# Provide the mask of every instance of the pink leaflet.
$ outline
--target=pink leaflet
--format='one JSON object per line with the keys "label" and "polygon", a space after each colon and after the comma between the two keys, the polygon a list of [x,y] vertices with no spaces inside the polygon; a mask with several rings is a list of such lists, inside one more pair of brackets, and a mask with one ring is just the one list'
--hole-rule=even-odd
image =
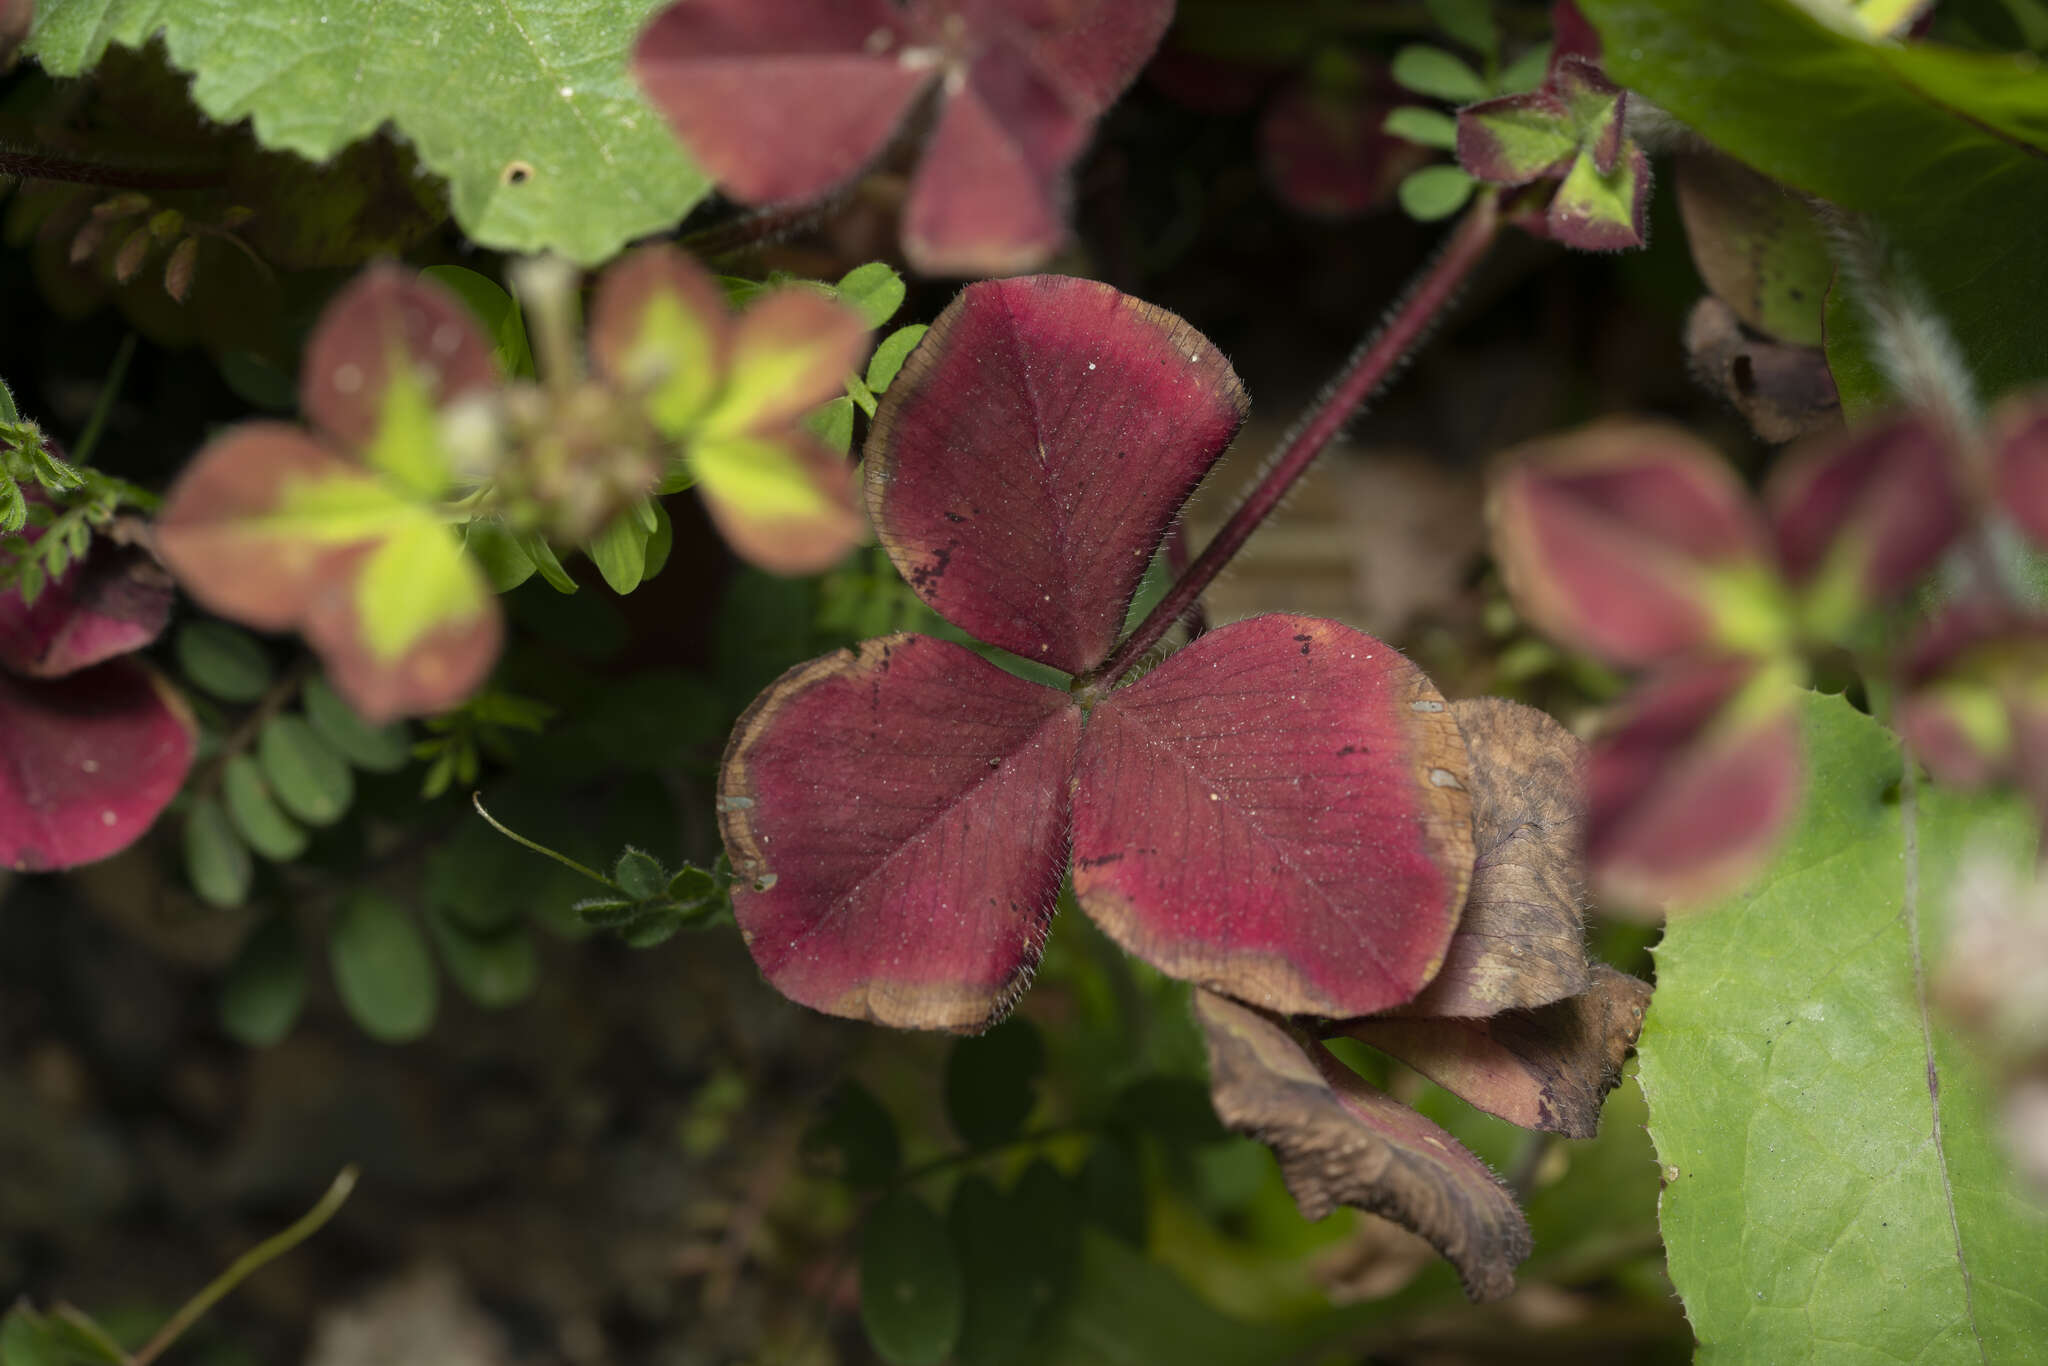
{"label": "pink leaflet", "polygon": [[184,700],[155,673],[125,657],[53,681],[0,677],[0,866],[24,872],[59,870],[109,857],[140,838],[180,788],[193,760],[195,725]]}
{"label": "pink leaflet", "polygon": [[405,355],[424,383],[429,403],[438,406],[470,391],[491,387],[501,379],[488,339],[468,308],[451,291],[389,263],[373,266],[349,284],[328,305],[307,344],[301,368],[301,408],[307,422],[337,438],[346,449],[360,449],[373,441],[382,420],[382,404],[394,352]]}
{"label": "pink leaflet", "polygon": [[1319,91],[1310,81],[1298,79],[1281,90],[1267,106],[1259,123],[1260,165],[1281,200],[1300,213],[1331,218],[1358,217],[1386,203],[1400,180],[1431,158],[1427,150],[1387,133],[1382,126],[1393,103],[1376,84],[1357,91],[1337,94]]}
{"label": "pink leaflet", "polygon": [[1032,660],[1077,673],[1103,661],[1113,644],[1128,602],[1172,518],[1233,437],[1249,406],[1239,380],[1215,347],[1175,316],[1095,282],[1051,275],[971,285],[942,313],[886,395],[866,443],[867,503],[883,544],[920,597],[959,627]]}
{"label": "pink leaflet", "polygon": [[1114,939],[1159,970],[1270,1010],[1336,1017],[1370,1014],[1408,1001],[1439,969],[1464,900],[1474,859],[1468,762],[1456,723],[1427,677],[1390,647],[1334,621],[1269,614],[1208,633],[1149,674],[1098,702],[1090,718],[1075,784],[1074,888],[1082,908]]}
{"label": "pink leaflet", "polygon": [[1808,583],[1846,555],[1863,602],[1874,605],[1892,600],[1930,568],[1965,525],[1965,509],[1951,466],[1957,456],[1936,426],[1922,415],[1910,414],[1891,422],[1802,446],[1780,465],[1765,494],[1773,529],[1787,576],[1795,585]]}
{"label": "pink leaflet", "polygon": [[1080,710],[1065,694],[1017,679],[957,644],[901,633],[798,665],[765,691],[741,718],[727,747],[718,799],[722,831],[735,871],[734,908],[742,932],[763,975],[787,997],[828,1013],[900,1027],[977,1031],[1001,1016],[1027,982],[1038,958],[1064,870],[1070,777],[1081,726]]}
{"label": "pink leaflet", "polygon": [[[145,647],[160,634],[168,618],[173,594],[170,578],[144,551],[96,541],[82,562],[74,564],[54,582],[45,585],[34,604],[28,604],[12,589],[0,590],[0,669],[34,677],[57,677]],[[45,529],[31,525],[22,534],[28,543],[39,540]]]}
{"label": "pink leaflet", "polygon": [[2037,546],[2048,548],[2048,394],[2038,392],[2010,397],[2001,403],[1992,416],[1993,480],[1995,493],[2004,510]]}

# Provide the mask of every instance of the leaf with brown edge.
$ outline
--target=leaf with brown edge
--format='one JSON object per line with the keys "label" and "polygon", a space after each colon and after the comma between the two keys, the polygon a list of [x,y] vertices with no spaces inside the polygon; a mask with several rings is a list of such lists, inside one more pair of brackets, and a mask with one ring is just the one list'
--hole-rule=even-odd
{"label": "leaf with brown edge", "polygon": [[1336,622],[1269,614],[1241,621],[1204,636],[1131,685],[1105,696],[1091,714],[1074,785],[1074,890],[1085,913],[1128,950],[1165,973],[1274,1011],[1341,1017],[1374,1013],[1408,1001],[1438,971],[1466,894],[1473,858],[1468,762],[1457,725],[1428,677],[1389,646]]}
{"label": "leaf with brown edge", "polygon": [[124,657],[52,681],[0,676],[0,867],[28,873],[64,869],[108,857],[139,839],[182,786],[194,755],[196,726],[184,699],[156,673]]}
{"label": "leaf with brown edge", "polygon": [[1729,468],[1712,449],[1678,427],[1634,421],[1610,421],[1519,447],[1503,457],[1489,489],[1488,514],[1495,553],[1518,605],[1543,631],[1620,666],[1648,664],[1718,643],[1747,647],[1774,642],[1785,628],[1775,596],[1775,576],[1764,526]]}
{"label": "leaf with brown edge", "polygon": [[734,914],[758,967],[782,994],[827,1013],[899,1027],[978,1031],[1005,1013],[1035,968],[1064,870],[1074,752],[1081,730],[1080,710],[1067,695],[1009,675],[960,645],[899,633],[796,666],[756,699],[732,732],[721,771],[718,801],[722,834],[734,871]]}
{"label": "leaf with brown edge", "polygon": [[758,204],[808,201],[822,196],[857,175],[876,157],[937,74],[933,62],[909,60],[905,51],[914,35],[901,9],[887,0],[689,0],[665,8],[639,37],[632,63],[636,79],[698,161],[733,198]]}
{"label": "leaf with brown edge", "polygon": [[1505,1010],[1545,1005],[1585,991],[1592,978],[1584,949],[1581,911],[1586,893],[1585,746],[1558,722],[1539,710],[1497,697],[1456,701],[1450,706],[1470,759],[1475,860],[1469,892],[1441,970],[1414,1000],[1398,1009],[1403,1016],[1487,1016]]}
{"label": "leaf with brown edge", "polygon": [[1620,1082],[1622,1065],[1641,1030],[1650,992],[1649,984],[1600,964],[1592,967],[1590,987],[1581,994],[1536,1008],[1511,1010],[1485,1019],[1420,1019],[1384,1017],[1347,1022],[1331,1032],[1369,1044],[1410,1067],[1477,1108],[1522,1127],[1579,1139],[1595,1137],[1604,1096]]}
{"label": "leaf with brown edge", "polygon": [[1484,1164],[1438,1126],[1365,1083],[1324,1049],[1269,1016],[1203,990],[1195,995],[1195,1011],[1207,1042],[1213,1103],[1223,1124],[1270,1146],[1278,1157],[1286,1184],[1306,1218],[1318,1220],[1343,1203],[1393,1220],[1424,1237],[1455,1266],[1470,1298],[1480,1301],[1502,1298],[1514,1289],[1514,1269],[1531,1251],[1527,1222],[1506,1188]]}
{"label": "leaf with brown edge", "polygon": [[476,689],[494,663],[503,633],[498,605],[481,571],[433,507],[417,504],[356,463],[337,455],[294,426],[253,422],[228,430],[199,452],[170,491],[154,531],[160,555],[182,585],[209,610],[263,630],[301,629],[320,653],[338,688],[361,716],[374,723],[448,709]]}
{"label": "leaf with brown edge", "polygon": [[[59,677],[145,647],[161,633],[168,619],[173,593],[170,579],[148,554],[138,549],[96,540],[83,560],[73,564],[53,582],[46,584],[32,605],[14,591],[0,588],[0,669],[35,677]],[[31,545],[46,532],[33,524],[20,534]]]}
{"label": "leaf with brown edge", "polygon": [[1715,659],[1674,668],[1641,686],[1590,746],[1588,848],[1596,889],[1603,898],[1640,909],[1679,908],[1731,891],[1767,861],[1797,812],[1804,782],[1793,687],[1774,667],[1739,659]]}
{"label": "leaf with brown edge", "polygon": [[2038,392],[2006,398],[1992,413],[1993,488],[2001,506],[2037,546],[2048,548],[2048,395]]}
{"label": "leaf with brown edge", "polygon": [[[501,382],[490,341],[467,306],[448,289],[394,265],[380,263],[359,275],[328,304],[308,341],[301,369],[301,410],[309,422],[336,438],[345,449],[364,451],[373,466],[384,467],[375,457],[377,437],[393,420],[392,380],[401,375],[417,385],[412,401],[427,412],[463,395]],[[402,467],[387,470],[424,496],[439,496],[444,487]]]}
{"label": "leaf with brown edge", "polygon": [[886,549],[919,596],[956,625],[1024,657],[1078,674],[1108,656],[1135,588],[1174,515],[1234,436],[1249,406],[1242,385],[1216,348],[1177,317],[1095,282],[1053,275],[972,284],[941,314],[887,392],[866,442],[867,507]]}

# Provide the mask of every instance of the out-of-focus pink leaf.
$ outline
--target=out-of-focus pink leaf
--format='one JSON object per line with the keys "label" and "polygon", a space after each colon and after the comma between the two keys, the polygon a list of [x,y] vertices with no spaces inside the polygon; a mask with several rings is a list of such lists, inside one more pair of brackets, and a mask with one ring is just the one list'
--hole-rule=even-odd
{"label": "out-of-focus pink leaf", "polygon": [[1809,626],[1824,636],[1840,635],[1871,607],[1890,602],[1929,570],[1965,525],[1965,509],[1952,466],[1958,457],[1936,426],[1920,415],[1911,415],[1801,448],[1779,466],[1765,496],[1782,563],[1793,585],[1804,593]]}
{"label": "out-of-focus pink leaf", "polygon": [[1552,65],[1556,66],[1568,57],[1578,57],[1597,62],[1602,52],[1602,45],[1598,33],[1582,14],[1573,0],[1557,0],[1550,9],[1553,34]]}
{"label": "out-of-focus pink leaf", "polygon": [[444,287],[392,264],[378,264],[360,275],[329,303],[307,344],[301,371],[301,409],[307,420],[337,438],[344,448],[360,450],[371,444],[385,420],[385,404],[394,362],[408,363],[430,409],[468,392],[491,387],[501,380],[488,337],[464,303]]}
{"label": "out-of-focus pink leaf", "polygon": [[1030,659],[1078,673],[1107,657],[1133,592],[1174,514],[1233,437],[1249,406],[1241,384],[1216,348],[1180,319],[1102,284],[1067,277],[1043,276],[971,285],[942,313],[886,394],[866,444],[868,510],[890,555],[920,597],[958,626]]}
{"label": "out-of-focus pink leaf", "polygon": [[1291,208],[1307,214],[1335,218],[1358,216],[1388,202],[1400,180],[1430,158],[1429,150],[1387,133],[1383,125],[1393,102],[1366,86],[1347,93],[1321,91],[1308,81],[1297,81],[1281,91],[1266,107],[1259,128],[1261,166],[1278,194]]}
{"label": "out-of-focus pink leaf", "polygon": [[773,437],[738,437],[700,443],[691,453],[691,465],[698,475],[698,490],[718,530],[740,556],[770,572],[787,575],[818,573],[839,562],[864,534],[865,526],[856,506],[853,472],[841,456],[793,427]]}
{"label": "out-of-focus pink leaf", "polygon": [[1373,1013],[1410,1000],[1439,968],[1466,894],[1473,858],[1469,765],[1457,726],[1428,677],[1391,648],[1357,631],[1322,619],[1268,614],[1208,633],[1144,677],[1095,704],[1074,785],[1074,890],[1082,907],[1114,940],[1161,971],[1274,1011],[1341,1017]]}
{"label": "out-of-focus pink leaf", "polygon": [[1992,417],[1995,493],[2002,507],[2036,544],[2048,549],[2048,395],[2036,393],[2004,400]]}
{"label": "out-of-focus pink leaf", "polygon": [[1038,958],[1064,869],[1071,775],[1082,718],[1071,698],[999,670],[963,647],[921,636],[896,634],[797,666],[764,692],[741,718],[727,747],[718,797],[722,833],[736,876],[735,916],[760,970],[785,996],[828,1013],[903,1027],[975,1031],[1001,1016],[1024,986]]}
{"label": "out-of-focus pink leaf", "polygon": [[26,39],[32,25],[34,10],[33,0],[0,0],[0,66],[4,66],[12,56],[17,46]]}
{"label": "out-of-focus pink leaf", "polygon": [[294,426],[253,422],[231,429],[199,452],[170,491],[155,529],[160,554],[182,585],[209,610],[263,630],[301,629],[322,655],[330,676],[359,714],[372,721],[445,710],[475,691],[495,660],[503,633],[498,605],[484,577],[435,509],[396,491],[355,462],[335,454]]}
{"label": "out-of-focus pink leaf", "polygon": [[1496,697],[1457,701],[1450,707],[1469,754],[1476,858],[1469,893],[1441,970],[1417,998],[1399,1009],[1401,1015],[1479,1017],[1510,1009],[1545,1005],[1584,992],[1590,981],[1581,913],[1586,887],[1585,747],[1574,735],[1541,711]]}
{"label": "out-of-focus pink leaf", "polygon": [[1766,862],[1799,806],[1804,772],[1791,689],[1778,686],[1750,661],[1729,659],[1681,665],[1641,687],[1592,745],[1589,766],[1589,854],[1596,886],[1604,898],[1639,908],[1678,907],[1731,891]]}
{"label": "out-of-focus pink leaf", "polygon": [[1901,667],[1906,691],[1899,704],[1898,726],[1907,743],[1940,781],[1971,788],[2003,779],[2018,779],[2037,800],[2048,799],[2048,770],[2038,746],[2048,739],[2048,618],[2022,613],[1997,600],[1969,599],[1949,607],[1925,629],[1907,650]]}
{"label": "out-of-focus pink leaf", "polygon": [[686,0],[663,9],[640,37],[632,59],[635,77],[696,159],[732,196],[749,203],[799,202],[820,197],[856,176],[875,158],[937,73],[934,61],[909,56],[914,35],[900,9],[888,0]]}
{"label": "out-of-focus pink leaf", "polygon": [[725,386],[704,422],[707,434],[761,433],[788,425],[804,412],[841,392],[846,375],[853,370],[867,348],[871,330],[855,310],[808,289],[797,287],[776,291],[757,301],[742,314],[732,330]]}
{"label": "out-of-focus pink leaf", "polygon": [[0,675],[0,866],[26,873],[64,869],[108,857],[139,839],[182,785],[193,759],[195,724],[183,699],[159,677],[132,659],[115,659],[55,681]]}
{"label": "out-of-focus pink leaf", "polygon": [[937,11],[956,10],[966,19],[969,30],[1007,43],[1024,52],[1074,109],[1090,118],[1098,117],[1122,94],[1157,48],[1174,14],[1173,0],[937,0]]}
{"label": "out-of-focus pink leaf", "polygon": [[1262,63],[1254,53],[1243,60],[1182,45],[1177,37],[1167,43],[1144,68],[1145,84],[1170,100],[1196,112],[1215,115],[1233,115],[1249,112],[1280,73],[1269,58]]}
{"label": "out-of-focus pink leaf", "polygon": [[1486,1166],[1442,1129],[1369,1085],[1318,1045],[1262,1013],[1208,992],[1196,992],[1196,1014],[1207,1041],[1213,1105],[1225,1125],[1274,1149],[1290,1191],[1307,1219],[1320,1219],[1342,1203],[1389,1218],[1421,1235],[1455,1266],[1471,1299],[1498,1299],[1513,1290],[1515,1269],[1532,1245],[1526,1221],[1506,1188]]}
{"label": "out-of-focus pink leaf", "polygon": [[[0,669],[34,677],[57,677],[139,649],[153,641],[167,622],[173,594],[169,577],[144,551],[96,541],[85,558],[45,587],[32,605],[11,589],[0,590]],[[40,539],[45,529],[31,524],[21,535],[29,545]]]}
{"label": "out-of-focus pink leaf", "polygon": [[1619,420],[1524,445],[1505,457],[1491,487],[1488,510],[1496,556],[1520,607],[1538,626],[1568,643],[1622,665],[1649,664],[1718,642],[1743,646],[1769,643],[1747,637],[1782,629],[1756,597],[1775,584],[1764,527],[1729,468],[1712,450],[1679,428]]}
{"label": "out-of-focus pink leaf", "polygon": [[1620,1080],[1622,1063],[1641,1030],[1651,990],[1646,982],[1597,964],[1586,992],[1539,1008],[1514,1010],[1483,1019],[1423,1019],[1384,1017],[1348,1022],[1336,1032],[1380,1049],[1480,1109],[1518,1125],[1578,1139],[1594,1138],[1604,1097]]}
{"label": "out-of-focus pink leaf", "polygon": [[598,281],[591,307],[589,342],[595,369],[633,394],[643,395],[652,421],[667,437],[680,438],[715,398],[726,376],[732,327],[728,305],[713,276],[684,252],[664,243],[633,250],[608,267]]}

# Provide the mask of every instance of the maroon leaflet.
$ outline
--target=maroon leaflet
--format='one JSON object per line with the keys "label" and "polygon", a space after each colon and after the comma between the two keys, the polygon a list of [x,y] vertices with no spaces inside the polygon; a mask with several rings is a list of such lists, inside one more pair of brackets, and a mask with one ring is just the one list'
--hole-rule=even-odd
{"label": "maroon leaflet", "polygon": [[115,659],[61,679],[27,679],[0,675],[0,866],[27,873],[67,868],[105,858],[139,839],[179,789],[192,762],[196,727],[183,699],[158,676],[134,660]]}
{"label": "maroon leaflet", "polygon": [[1025,657],[1077,674],[1106,658],[1133,592],[1172,518],[1236,433],[1249,406],[1241,384],[1216,348],[1180,319],[1095,281],[1045,276],[971,285],[944,311],[889,390],[866,443],[867,499],[871,517],[894,562],[924,601],[963,629]]}
{"label": "maroon leaflet", "polygon": [[2015,781],[2048,817],[2048,620],[1994,600],[1972,599],[1958,602],[1929,624],[1908,650],[1901,666],[1906,692],[1898,707],[1898,727],[1910,747],[1940,781],[1971,788],[1995,781]]}
{"label": "maroon leaflet", "polygon": [[[170,578],[145,552],[96,539],[86,557],[44,588],[31,606],[12,590],[0,590],[0,669],[32,677],[57,677],[142,648],[154,640],[166,624],[173,596]],[[45,534],[45,527],[29,525],[20,535],[31,545]],[[29,493],[30,502],[41,500],[38,492]]]}
{"label": "maroon leaflet", "polygon": [[1297,78],[1279,92],[1263,111],[1259,126],[1260,165],[1278,196],[1294,210],[1319,217],[1342,218],[1359,216],[1389,201],[1402,178],[1431,158],[1429,150],[1385,132],[1383,125],[1396,100],[1380,72],[1359,75],[1355,88],[1340,90],[1325,89],[1311,78]]}
{"label": "maroon leaflet", "polygon": [[1424,1237],[1456,1267],[1468,1294],[1475,1300],[1498,1299],[1513,1289],[1513,1270],[1531,1249],[1529,1227],[1511,1195],[1486,1165],[1435,1124],[1367,1084],[1319,1045],[1261,1013],[1208,992],[1196,992],[1196,1013],[1208,1044],[1213,1104],[1226,1126],[1269,1144],[1279,1157],[1284,1179],[1306,1218],[1319,1219],[1342,1203],[1393,1219]]}
{"label": "maroon leaflet", "polygon": [[762,693],[736,726],[724,759],[718,799],[722,831],[735,872],[734,913],[758,965],[783,994],[825,1012],[901,1027],[978,1030],[1007,1011],[1037,962],[1064,869],[1070,775],[1082,718],[1067,695],[1007,675],[961,646],[916,635],[895,635],[799,665]]}
{"label": "maroon leaflet", "polygon": [[1996,496],[2005,511],[2037,545],[2048,548],[2048,397],[2038,392],[2007,399],[1994,411],[1991,424],[1994,459],[1993,477]]}
{"label": "maroon leaflet", "polygon": [[372,443],[384,418],[383,401],[391,381],[393,360],[404,362],[424,388],[429,405],[437,407],[466,393],[491,387],[502,381],[488,340],[469,309],[457,297],[388,262],[372,267],[336,297],[309,339],[301,368],[301,412],[309,423],[336,438],[344,448],[362,448]]}
{"label": "maroon leaflet", "polygon": [[1405,1002],[1437,971],[1464,900],[1473,856],[1468,766],[1456,723],[1428,677],[1392,649],[1339,623],[1271,614],[1212,631],[1144,677],[1098,702],[1090,718],[1075,785],[1074,890],[1084,911],[1128,950],[1167,973],[1277,1012],[1360,1016]]}
{"label": "maroon leaflet", "polygon": [[817,199],[849,181],[878,156],[922,94],[937,89],[941,109],[923,165],[915,175],[904,218],[903,243],[911,263],[929,274],[1007,274],[1040,263],[1064,238],[1065,173],[1084,146],[1093,123],[1137,73],[1171,18],[1171,0],[916,0],[901,7],[879,0],[686,0],[663,11],[642,35],[633,58],[636,77],[696,157],[733,196],[751,203],[786,203]]}

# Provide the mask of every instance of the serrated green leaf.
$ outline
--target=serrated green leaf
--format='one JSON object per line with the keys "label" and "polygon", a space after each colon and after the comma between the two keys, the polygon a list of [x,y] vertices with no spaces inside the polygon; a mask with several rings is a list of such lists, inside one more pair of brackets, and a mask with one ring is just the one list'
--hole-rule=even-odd
{"label": "serrated green leaf", "polygon": [[1388,113],[1383,125],[1384,130],[1391,135],[1419,145],[1447,151],[1456,149],[1457,125],[1453,117],[1440,111],[1420,106],[1399,106]]}
{"label": "serrated green leaf", "polygon": [[208,903],[225,908],[237,907],[246,901],[254,869],[250,850],[235,831],[219,801],[209,796],[194,800],[184,826],[184,851],[187,874],[195,891]]}
{"label": "serrated green leaf", "polygon": [[364,720],[321,678],[306,683],[302,696],[307,717],[315,730],[334,750],[356,767],[379,773],[399,772],[411,762],[410,731],[402,721],[374,727]]}
{"label": "serrated green leaf", "polygon": [[982,1035],[958,1039],[949,1054],[943,1083],[947,1114],[956,1132],[971,1146],[984,1147],[1005,1142],[1020,1132],[1036,1101],[1036,1081],[1044,1066],[1044,1044],[1035,1026],[1026,1018],[1015,1015]]}
{"label": "serrated green leaf", "polygon": [[613,591],[621,595],[631,594],[640,584],[645,570],[650,532],[632,507],[613,517],[586,546],[587,553]]}
{"label": "serrated green leaf", "polygon": [[664,895],[670,875],[655,858],[643,851],[629,846],[621,854],[616,863],[613,876],[615,882],[636,900],[647,901]]}
{"label": "serrated green leaf", "polygon": [[231,756],[223,769],[222,792],[227,812],[234,829],[256,852],[275,862],[289,862],[301,856],[309,842],[305,831],[280,810],[256,761],[245,753]]}
{"label": "serrated green leaf", "polygon": [[885,262],[871,262],[855,268],[842,277],[835,287],[838,297],[860,314],[870,328],[879,327],[897,312],[906,297],[906,288],[900,275]]}
{"label": "serrated green leaf", "polygon": [[1671,1271],[1708,1361],[1828,1362],[1909,1357],[1920,1362],[2031,1361],[2048,1337],[2048,1306],[2039,1294],[2048,1215],[2024,1197],[1992,1116],[1997,1078],[1938,1015],[1929,1015],[1918,965],[1940,962],[1959,865],[1967,855],[2028,864],[2037,833],[2031,814],[2014,798],[1899,789],[1902,763],[1893,737],[1837,697],[1809,696],[1803,718],[1811,793],[1797,828],[1764,878],[1743,896],[1671,921],[1657,955],[1657,988],[1640,1046],[1641,1081],[1666,1182],[1660,1209]]}
{"label": "serrated green leaf", "polygon": [[532,379],[536,373],[519,301],[495,281],[477,272],[452,264],[427,266],[420,274],[454,292],[478,319],[491,339],[494,359],[507,375]]}
{"label": "serrated green leaf", "polygon": [[1477,182],[1458,166],[1436,165],[1421,168],[1403,179],[1397,191],[1399,201],[1406,212],[1419,221],[1436,221],[1457,212],[1470,199]]}
{"label": "serrated green leaf", "polygon": [[288,1035],[302,1012],[309,984],[306,956],[296,927],[288,914],[277,914],[264,921],[245,940],[225,975],[218,1004],[218,1018],[224,1032],[251,1047],[268,1047]]}
{"label": "serrated green leaf", "polygon": [[1403,88],[1455,104],[1465,104],[1485,98],[1490,92],[1484,80],[1463,60],[1442,49],[1420,44],[1410,44],[1396,53],[1391,69],[1392,78]]}
{"label": "serrated green leaf", "polygon": [[195,686],[227,702],[249,703],[260,699],[275,677],[271,658],[260,642],[247,633],[223,622],[199,619],[181,626],[173,646],[181,671]]}
{"label": "serrated green leaf", "polygon": [[871,358],[866,372],[865,381],[869,389],[877,394],[885,392],[900,372],[909,355],[929,330],[928,324],[910,324],[893,332],[878,344]]}
{"label": "serrated green leaf", "polygon": [[908,1191],[899,1191],[882,1199],[870,1210],[862,1226],[860,1242],[861,1318],[871,1344],[891,1366],[937,1366],[951,1353],[961,1331],[964,1311],[964,1283],[956,1254],[944,1224],[923,1201]]}
{"label": "serrated green leaf", "polygon": [[365,1033],[382,1042],[401,1043],[422,1037],[430,1028],[438,1007],[439,981],[426,941],[413,917],[392,900],[377,893],[362,890],[352,895],[334,922],[329,939],[330,959],[336,985],[345,1008]]}
{"label": "serrated green leaf", "polygon": [[354,799],[354,780],[348,765],[303,716],[279,715],[265,725],[258,740],[257,757],[272,793],[289,813],[312,825],[328,825],[340,819]]}
{"label": "serrated green leaf", "polygon": [[[1793,0],[1760,0],[1733,6],[1713,0],[1588,0],[1581,6],[1603,35],[1607,72],[1749,166],[1791,187],[1870,217],[1952,331],[1981,392],[1991,396],[2048,373],[2048,331],[2038,324],[2048,300],[2048,253],[2040,249],[2040,225],[2048,216],[2048,89],[2037,69],[2004,54],[1964,51],[1933,43],[1870,42]],[[1839,110],[1839,118],[1815,119],[1815,109]]]}
{"label": "serrated green leaf", "polygon": [[537,984],[539,972],[538,954],[532,931],[523,924],[486,936],[469,931],[444,914],[428,914],[428,925],[446,970],[459,989],[479,1005],[491,1010],[509,1007],[529,997]]}
{"label": "serrated green leaf", "polygon": [[676,223],[710,187],[630,79],[626,56],[659,0],[594,0],[567,7],[538,1],[393,7],[328,0],[40,0],[27,51],[54,75],[78,75],[95,64],[109,41],[137,48],[160,33],[173,65],[193,74],[192,97],[208,115],[228,125],[249,117],[261,142],[320,162],[390,122],[428,169],[448,179],[454,216],[470,237],[488,246],[517,251],[555,250],[585,265],[611,257],[628,241]]}
{"label": "serrated green leaf", "polygon": [[840,1178],[856,1188],[877,1188],[889,1183],[901,1166],[901,1144],[896,1124],[887,1109],[859,1082],[850,1078],[841,1081],[826,1103],[820,1118],[804,1135],[804,1150],[814,1160],[829,1155]]}

